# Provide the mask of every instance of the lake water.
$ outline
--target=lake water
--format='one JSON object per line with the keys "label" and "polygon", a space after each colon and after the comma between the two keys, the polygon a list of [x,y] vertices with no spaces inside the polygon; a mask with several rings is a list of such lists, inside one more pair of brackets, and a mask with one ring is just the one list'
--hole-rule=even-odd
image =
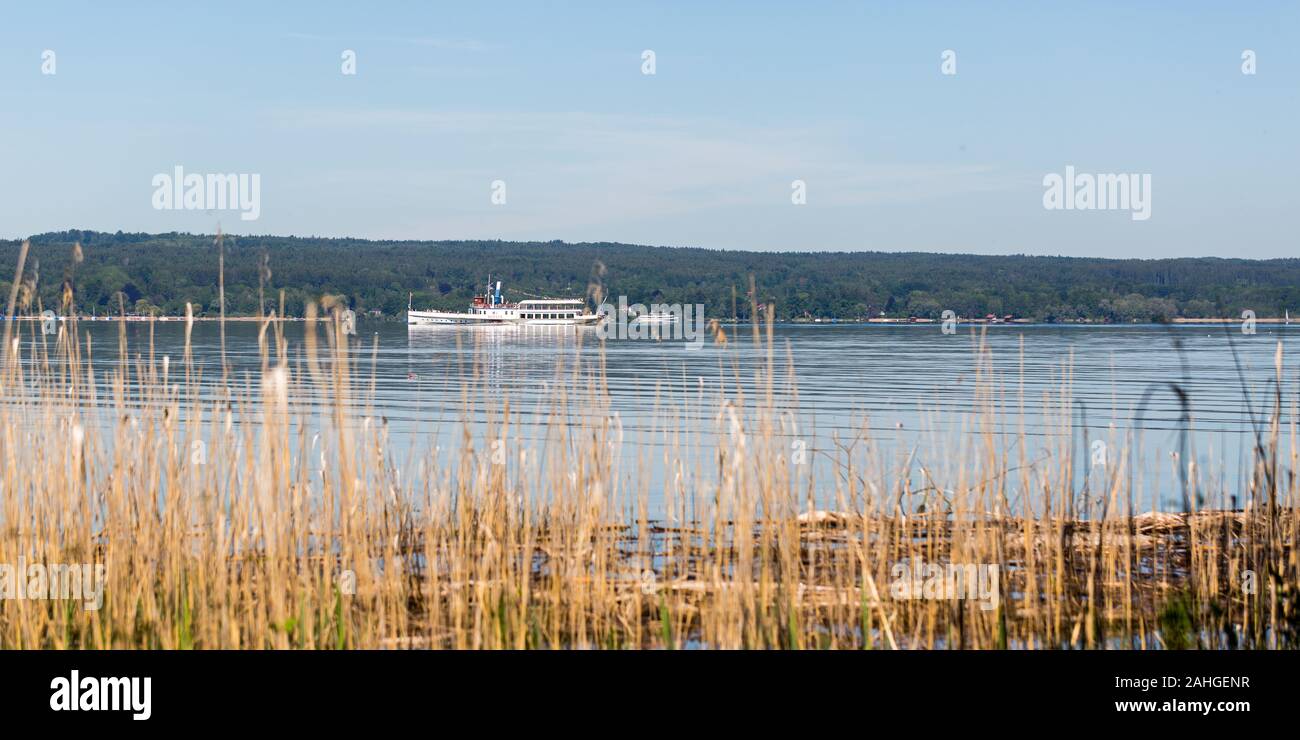
{"label": "lake water", "polygon": [[[1145,450],[1141,470],[1158,499],[1172,507],[1178,491],[1166,459],[1178,447],[1183,409],[1169,386],[1174,382],[1187,392],[1193,421],[1192,450],[1199,464],[1227,489],[1240,488],[1252,439],[1252,421],[1238,373],[1245,377],[1260,425],[1271,394],[1276,343],[1283,342],[1285,377],[1284,431],[1289,421],[1300,361],[1292,327],[1260,325],[1256,335],[1243,335],[1238,326],[992,326],[945,336],[938,325],[835,325],[776,326],[777,403],[787,423],[783,433],[805,445],[813,457],[866,430],[889,458],[914,449],[927,437],[970,435],[970,414],[976,407],[976,341],[981,332],[989,349],[997,395],[1009,410],[1025,409],[1005,421],[1030,439],[1046,441],[1067,433],[1083,456],[1085,427],[1090,438],[1116,439],[1114,430],[1141,429]],[[524,437],[541,438],[549,425],[574,423],[579,407],[557,415],[553,400],[583,383],[568,372],[556,374],[556,362],[597,364],[603,347],[594,330],[557,327],[409,327],[397,323],[360,321],[350,346],[359,382],[354,384],[357,413],[384,417],[400,454],[455,444],[464,417],[473,428],[483,425],[482,407],[465,414],[462,395],[467,381],[491,398],[510,398]],[[741,389],[754,398],[754,371],[767,363],[767,350],[755,348],[749,326],[728,326],[725,347],[711,340],[696,351],[674,341],[612,340],[603,343],[610,404],[624,432],[629,457],[662,446],[672,423],[692,427],[691,454],[707,460],[718,429],[716,401]],[[237,380],[254,382],[261,365],[255,323],[228,323],[225,356]],[[193,327],[193,351],[210,387],[218,382],[222,363],[219,325],[204,322]],[[116,360],[118,324],[82,322],[78,328],[94,338],[96,368],[101,376]],[[169,321],[152,325],[153,352],[180,361],[185,325]],[[1044,394],[1058,393],[1068,374],[1074,402],[1068,423],[1042,409]],[[126,326],[132,355],[149,351],[150,325],[137,322]],[[304,323],[284,327],[292,362],[301,352]],[[298,409],[310,411],[321,399],[308,392],[291,399]],[[830,482],[833,471],[822,471],[814,480]],[[793,366],[794,383],[788,382],[786,364]]]}

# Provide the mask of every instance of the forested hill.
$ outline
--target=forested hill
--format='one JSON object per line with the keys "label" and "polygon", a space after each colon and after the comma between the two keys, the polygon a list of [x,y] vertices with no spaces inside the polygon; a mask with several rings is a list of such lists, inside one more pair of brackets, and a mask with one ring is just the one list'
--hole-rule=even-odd
{"label": "forested hill", "polygon": [[[710,317],[731,317],[734,303],[740,319],[748,317],[746,292],[752,274],[760,301],[774,301],[779,317],[937,317],[947,308],[963,316],[1006,315],[1049,321],[1159,321],[1177,317],[1238,317],[1245,308],[1264,318],[1300,308],[1300,259],[1262,261],[1207,258],[1144,260],[908,253],[779,253],[655,247],[610,243],[463,241],[414,242],[286,237],[225,237],[225,284],[229,314],[256,314],[260,268],[264,255],[270,274],[265,295],[269,307],[285,292],[288,315],[301,315],[304,303],[327,294],[344,297],[359,313],[378,309],[388,316],[401,315],[411,291],[419,308],[462,309],[490,275],[503,281],[507,298],[585,296],[589,283],[599,281],[608,295],[627,295],[629,302],[704,303]],[[79,312],[116,313],[120,292],[130,312],[181,315],[188,300],[204,315],[217,313],[218,254],[212,235],[69,232],[34,236],[23,282],[37,291],[44,307],[57,307],[65,281],[71,283]],[[7,297],[21,242],[0,241],[0,288]],[[80,241],[82,262],[73,265],[73,244]]]}

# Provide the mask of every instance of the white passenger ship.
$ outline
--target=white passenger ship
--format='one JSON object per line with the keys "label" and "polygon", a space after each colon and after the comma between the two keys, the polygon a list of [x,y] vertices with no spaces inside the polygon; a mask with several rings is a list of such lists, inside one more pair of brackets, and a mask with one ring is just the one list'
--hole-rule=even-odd
{"label": "white passenger ship", "polygon": [[603,318],[599,315],[587,312],[583,299],[533,299],[510,303],[503,300],[500,280],[493,285],[489,280],[487,293],[475,295],[468,312],[416,311],[408,304],[407,325],[445,325],[449,324],[468,325],[569,325],[580,326],[593,325]]}

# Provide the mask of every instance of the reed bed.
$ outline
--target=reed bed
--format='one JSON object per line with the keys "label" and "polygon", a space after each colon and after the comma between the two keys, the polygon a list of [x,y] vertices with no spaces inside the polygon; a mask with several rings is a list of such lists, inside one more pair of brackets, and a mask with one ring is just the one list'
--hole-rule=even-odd
{"label": "reed bed", "polygon": [[[261,373],[242,378],[223,370],[215,391],[191,356],[189,331],[183,357],[158,356],[151,345],[130,348],[123,325],[117,347],[99,348],[72,318],[47,337],[30,321],[7,339],[0,383],[0,563],[91,563],[104,565],[103,606],[91,610],[75,599],[0,599],[0,647],[28,649],[668,648],[891,649],[922,648],[1294,648],[1300,640],[1297,606],[1297,438],[1278,351],[1274,397],[1259,421],[1248,490],[1216,490],[1193,464],[1180,465],[1181,512],[1150,511],[1161,496],[1143,489],[1133,471],[1147,454],[1134,434],[1116,434],[1106,475],[1084,486],[1068,381],[1036,402],[1055,413],[1061,428],[1046,457],[1026,465],[1022,398],[1007,400],[978,337],[971,347],[981,389],[957,439],[941,441],[935,464],[885,462],[866,430],[816,454],[829,459],[835,474],[816,480],[791,449],[794,370],[773,339],[771,321],[733,335],[715,325],[713,343],[754,342],[767,356],[748,379],[723,351],[718,374],[735,382],[694,407],[665,395],[659,411],[663,441],[628,468],[602,365],[561,356],[555,364],[556,391],[537,412],[556,420],[540,437],[524,435],[521,411],[483,379],[482,368],[464,368],[455,446],[398,453],[385,420],[366,405],[367,377],[335,307],[309,307],[302,339],[291,343],[273,314],[260,324]],[[997,566],[999,599],[897,596],[898,569],[924,565]],[[701,456],[701,425],[717,443]],[[98,371],[95,356],[117,357]]]}

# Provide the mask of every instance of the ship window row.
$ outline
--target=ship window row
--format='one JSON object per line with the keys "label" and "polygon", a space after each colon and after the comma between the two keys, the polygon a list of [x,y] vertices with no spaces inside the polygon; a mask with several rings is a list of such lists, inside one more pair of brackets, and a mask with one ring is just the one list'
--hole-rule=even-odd
{"label": "ship window row", "polygon": [[522,319],[535,319],[539,320],[554,319],[572,319],[577,315],[577,311],[567,311],[563,312],[526,312],[522,314]]}

